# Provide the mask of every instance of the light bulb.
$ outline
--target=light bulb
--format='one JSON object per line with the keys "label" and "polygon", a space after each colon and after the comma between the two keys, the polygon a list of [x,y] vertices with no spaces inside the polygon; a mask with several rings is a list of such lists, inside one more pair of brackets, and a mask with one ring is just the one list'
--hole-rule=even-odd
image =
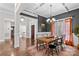
{"label": "light bulb", "polygon": [[48,22],[51,20],[49,19],[45,20]]}
{"label": "light bulb", "polygon": [[24,18],[21,18],[22,23],[24,20]]}

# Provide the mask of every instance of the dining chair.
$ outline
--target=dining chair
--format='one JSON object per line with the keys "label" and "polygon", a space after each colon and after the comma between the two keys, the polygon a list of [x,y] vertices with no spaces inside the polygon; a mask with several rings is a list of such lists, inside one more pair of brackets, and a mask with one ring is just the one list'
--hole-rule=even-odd
{"label": "dining chair", "polygon": [[61,48],[62,51],[63,49],[63,44],[64,44],[63,40],[63,36],[59,37],[58,36],[57,43],[58,47],[59,45],[59,50]]}
{"label": "dining chair", "polygon": [[58,48],[57,47],[55,39],[54,41],[49,44],[49,51],[48,55],[50,55],[50,52],[53,56],[55,52],[57,56],[58,54]]}
{"label": "dining chair", "polygon": [[42,41],[38,39],[37,38],[38,44],[37,43],[38,46],[38,50],[41,50],[45,48],[45,43]]}

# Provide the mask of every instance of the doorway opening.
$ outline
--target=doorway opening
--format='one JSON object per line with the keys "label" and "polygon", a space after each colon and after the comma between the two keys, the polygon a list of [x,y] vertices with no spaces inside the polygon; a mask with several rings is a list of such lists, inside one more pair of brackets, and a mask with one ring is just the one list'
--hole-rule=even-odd
{"label": "doorway opening", "polygon": [[12,47],[14,47],[14,26],[11,26],[11,35]]}
{"label": "doorway opening", "polygon": [[35,25],[31,25],[31,45],[34,45],[35,43]]}

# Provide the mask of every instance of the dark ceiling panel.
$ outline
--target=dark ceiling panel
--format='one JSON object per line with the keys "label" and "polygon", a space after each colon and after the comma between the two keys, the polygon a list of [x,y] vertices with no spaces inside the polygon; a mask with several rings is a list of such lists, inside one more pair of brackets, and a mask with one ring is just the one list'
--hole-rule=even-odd
{"label": "dark ceiling panel", "polygon": [[37,17],[30,15],[26,14],[21,12],[20,15],[26,16],[37,19],[39,17]]}

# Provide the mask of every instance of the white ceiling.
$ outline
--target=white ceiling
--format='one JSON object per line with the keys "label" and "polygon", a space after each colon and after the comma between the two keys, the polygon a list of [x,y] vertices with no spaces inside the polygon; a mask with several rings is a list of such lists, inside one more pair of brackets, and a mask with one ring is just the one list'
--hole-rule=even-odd
{"label": "white ceiling", "polygon": [[[20,9],[22,13],[25,9],[26,13],[28,11],[30,13],[31,13],[39,15],[46,17],[49,17],[50,15],[50,3],[21,3],[20,8],[19,6],[19,11]],[[51,11],[53,12],[51,12],[52,16],[53,16],[67,12],[66,8],[64,7],[62,3],[51,3],[52,7]],[[65,3],[65,7],[66,5],[67,7],[69,10],[69,11],[79,8],[79,3]]]}
{"label": "white ceiling", "polygon": [[0,15],[3,15],[6,16],[4,15],[14,17],[15,8],[15,4],[13,3],[0,3]]}

